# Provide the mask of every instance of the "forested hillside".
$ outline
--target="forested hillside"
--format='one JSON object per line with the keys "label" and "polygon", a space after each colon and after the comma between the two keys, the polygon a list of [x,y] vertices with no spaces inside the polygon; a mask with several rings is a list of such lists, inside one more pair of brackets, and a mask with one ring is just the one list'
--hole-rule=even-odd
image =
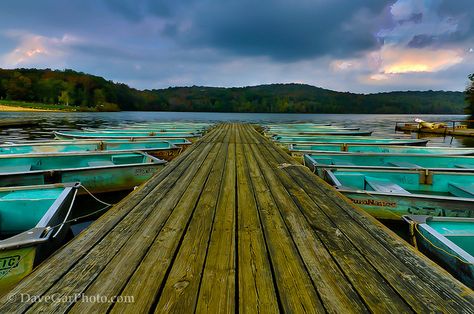
{"label": "forested hillside", "polygon": [[452,113],[461,114],[466,111],[465,93],[459,92],[430,91],[420,92],[414,91],[371,94],[359,94],[338,92],[302,84],[275,84],[236,88],[194,87],[173,87],[165,89],[139,91],[124,84],[108,81],[104,78],[70,70],[61,71],[30,69],[0,70],[0,99],[66,105],[80,109],[93,109],[101,111],[126,110],[183,111],[242,112],[265,112],[330,113]]}

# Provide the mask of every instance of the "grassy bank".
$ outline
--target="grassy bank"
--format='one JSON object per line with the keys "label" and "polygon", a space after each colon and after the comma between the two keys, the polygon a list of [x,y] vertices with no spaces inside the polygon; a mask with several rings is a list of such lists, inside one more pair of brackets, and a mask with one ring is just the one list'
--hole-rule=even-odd
{"label": "grassy bank", "polygon": [[6,108],[10,108],[13,110],[0,110],[1,111],[66,111],[71,112],[75,111],[80,112],[87,112],[110,111],[118,111],[116,110],[106,110],[110,108],[106,108],[105,110],[100,110],[95,107],[83,107],[71,106],[56,104],[48,104],[42,103],[28,102],[8,100],[0,100],[0,106]]}
{"label": "grassy bank", "polygon": [[19,101],[5,100],[0,100],[0,105],[5,106],[18,108],[33,109],[39,110],[58,111],[76,111],[74,107],[62,105],[49,104],[39,103],[35,103]]}

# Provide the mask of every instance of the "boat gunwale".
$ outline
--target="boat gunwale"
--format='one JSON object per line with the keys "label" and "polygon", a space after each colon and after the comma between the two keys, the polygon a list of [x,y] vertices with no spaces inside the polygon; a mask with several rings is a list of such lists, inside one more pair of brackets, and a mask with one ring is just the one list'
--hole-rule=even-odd
{"label": "boat gunwale", "polygon": [[[393,140],[398,141],[393,143],[387,142],[382,143],[380,142],[360,142],[356,144],[364,146],[376,146],[374,145],[383,146],[417,146],[424,147],[430,140],[418,139],[395,139],[383,138],[383,140]],[[306,145],[321,144],[325,144],[352,145],[357,143],[350,142],[346,142],[343,140],[351,139],[346,137],[340,141],[333,141],[329,142],[321,141],[317,141],[317,140],[309,142],[303,141],[282,141],[273,139],[276,143],[280,144],[289,145],[298,145],[302,144]],[[351,138],[359,138],[355,136]],[[368,141],[371,138],[367,138]],[[375,138],[376,140],[381,138]],[[330,137],[333,139],[335,137]]]}
{"label": "boat gunwale", "polygon": [[289,133],[283,132],[264,132],[264,134],[268,137],[286,136],[295,134],[295,136],[289,136],[287,137],[310,136],[328,135],[341,136],[369,136],[374,132],[372,131],[333,131],[327,130],[329,131],[313,132],[293,132]]}
{"label": "boat gunwale", "polygon": [[[79,135],[75,135],[70,133],[64,132],[53,131],[53,133],[57,138],[84,139],[94,139],[98,140],[103,139],[128,139],[132,141],[136,139],[164,139],[164,140],[168,139],[172,140],[173,139],[185,139],[194,138],[196,139],[201,137],[203,135],[199,134],[188,136],[182,136],[180,135],[175,137],[173,136],[152,136],[148,135],[140,136],[114,136],[113,137],[114,133],[108,133],[103,136]],[[98,131],[96,134],[100,134]]]}
{"label": "boat gunwale", "polygon": [[352,193],[370,196],[372,195],[381,196],[388,196],[386,197],[394,196],[404,198],[411,198],[433,200],[442,201],[446,201],[460,202],[465,203],[465,202],[473,204],[473,213],[474,211],[474,198],[470,198],[453,196],[429,195],[430,194],[411,193],[407,194],[392,192],[385,192],[365,190],[358,189],[345,186],[341,183],[331,170],[324,169],[330,180],[329,184],[333,186],[338,191],[342,193]]}
{"label": "boat gunwale", "polygon": [[[472,168],[444,168],[418,167],[409,167],[387,166],[377,166],[345,165],[330,165],[317,163],[309,154],[304,154],[305,162],[310,162],[313,167],[320,169],[349,169],[380,170],[405,170],[410,170],[418,172],[423,171],[437,172],[460,173],[474,173],[474,164]],[[436,156],[439,157],[452,157],[450,156]],[[471,157],[469,156],[461,156],[464,157]]]}
{"label": "boat gunwale", "polygon": [[398,153],[383,152],[379,153],[365,152],[336,151],[316,150],[297,150],[289,149],[290,153],[302,155],[321,154],[347,155],[359,155],[364,156],[371,155],[383,157],[384,156],[411,156],[415,157],[416,156],[420,157],[437,156],[448,156],[446,157],[453,156],[451,157],[459,156],[463,156],[467,157],[474,156],[474,149],[466,150],[466,154],[462,154],[462,151],[455,153],[456,152],[450,153],[418,153],[420,154],[414,153]]}
{"label": "boat gunwale", "polygon": [[[85,144],[106,142],[106,144],[110,143],[111,144],[119,143],[120,144],[134,143],[145,142],[166,142],[172,145],[178,146],[181,145],[190,145],[193,143],[185,138],[173,138],[163,139],[159,138],[145,139],[137,139],[135,138],[130,140],[124,139],[103,139],[97,138],[99,139],[55,139],[30,140],[18,142],[5,142],[1,145],[7,146],[14,145],[42,145],[45,143],[52,143],[50,142],[61,144]],[[176,143],[171,142],[177,140],[182,140],[182,142]]]}
{"label": "boat gunwale", "polygon": [[474,256],[471,255],[463,249],[450,240],[442,234],[437,231],[426,223],[420,223],[415,220],[408,219],[410,220],[405,219],[405,217],[411,218],[416,215],[406,215],[402,217],[409,223],[417,224],[419,228],[423,229],[453,252],[461,257],[466,262],[469,264],[474,264]]}
{"label": "boat gunwale", "polygon": [[[32,190],[34,186],[37,189],[46,189],[63,187],[63,190],[44,214],[34,227],[6,239],[0,241],[0,252],[12,249],[17,249],[34,246],[47,242],[50,239],[53,229],[49,230],[47,229],[51,221],[55,216],[64,204],[66,200],[70,197],[74,190],[79,188],[80,184],[79,182],[65,182],[67,183],[46,184],[44,185],[30,186],[18,187],[13,187],[17,190]],[[9,189],[7,188],[0,188],[1,189]]]}
{"label": "boat gunwale", "polygon": [[152,133],[160,135],[169,133],[181,135],[192,135],[190,136],[202,135],[202,132],[196,132],[174,131],[170,132],[164,131],[155,131],[154,129],[144,130],[139,129],[135,130],[125,130],[121,129],[113,130],[107,129],[109,130],[97,129],[89,128],[85,128],[81,130],[78,131],[80,132],[97,133],[105,133],[109,134],[122,133]]}
{"label": "boat gunwale", "polygon": [[[48,173],[76,172],[80,171],[91,170],[110,169],[123,168],[127,168],[140,166],[141,167],[162,166],[166,165],[167,161],[158,158],[148,154],[144,152],[132,152],[134,153],[142,155],[147,158],[151,159],[152,162],[141,163],[123,164],[117,165],[115,164],[111,165],[95,166],[87,167],[67,168],[59,169],[35,170],[16,172],[4,172],[0,173],[0,178],[4,176],[12,176],[33,174]],[[32,157],[30,154],[26,156],[18,156],[21,158],[25,158]],[[44,157],[39,155],[35,155],[39,157]],[[79,155],[73,153],[69,154]],[[102,151],[97,153],[103,153]],[[0,156],[1,158],[6,156]]]}
{"label": "boat gunwale", "polygon": [[76,151],[56,152],[33,152],[25,153],[3,154],[0,151],[0,159],[9,157],[13,158],[26,157],[33,157],[38,156],[38,157],[46,155],[50,156],[53,155],[54,157],[64,155],[74,154],[75,155],[84,155],[81,153],[85,153],[88,155],[94,155],[97,153],[115,153],[119,154],[134,153],[138,153],[142,152],[147,154],[157,151],[169,151],[173,150],[180,151],[183,149],[178,146],[173,147],[163,148],[162,149],[154,148],[142,148],[123,150],[106,150],[108,149],[103,150],[91,151],[80,150]]}

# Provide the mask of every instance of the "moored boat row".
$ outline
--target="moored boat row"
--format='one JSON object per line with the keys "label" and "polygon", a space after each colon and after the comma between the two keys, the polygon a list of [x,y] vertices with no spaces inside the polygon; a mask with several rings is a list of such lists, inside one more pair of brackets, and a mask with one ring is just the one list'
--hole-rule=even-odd
{"label": "moored boat row", "polygon": [[[314,126],[310,124],[275,126],[265,128],[266,135],[270,135],[272,139],[286,148],[292,156],[301,158],[305,165],[357,205],[378,219],[387,220],[408,221],[412,242],[416,247],[439,263],[465,284],[474,289],[474,156],[474,148],[431,147],[426,145],[428,140],[405,138],[401,139],[358,136],[358,130],[339,129],[328,126]],[[352,132],[351,136],[339,136],[338,132]]]}
{"label": "moored boat row", "polygon": [[32,268],[56,248],[64,243],[64,234],[69,231],[69,218],[77,195],[86,193],[91,194],[130,190],[146,181],[165,166],[167,162],[176,157],[203,134],[212,125],[208,124],[198,124],[154,123],[137,126],[129,125],[118,128],[55,132],[56,140],[50,141],[27,141],[19,143],[4,142],[0,147],[0,232],[3,240],[0,240],[0,293],[31,272]]}

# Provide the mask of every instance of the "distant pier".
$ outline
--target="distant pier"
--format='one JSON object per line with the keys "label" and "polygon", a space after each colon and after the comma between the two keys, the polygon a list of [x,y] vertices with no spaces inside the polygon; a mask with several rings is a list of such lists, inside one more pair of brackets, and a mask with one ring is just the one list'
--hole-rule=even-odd
{"label": "distant pier", "polygon": [[229,313],[234,312],[348,313],[353,312],[404,313],[413,312],[474,313],[473,292],[348,200],[248,124],[222,124],[214,128],[152,178],[111,209],[84,231],[43,263],[0,301],[0,312],[54,312],[58,313],[131,312]]}
{"label": "distant pier", "polygon": [[40,121],[39,119],[23,119],[19,118],[15,119],[11,118],[6,119],[2,118],[0,120],[0,128],[19,127],[38,125]]}
{"label": "distant pier", "polygon": [[420,123],[415,123],[397,122],[395,128],[396,131],[409,132],[422,133],[433,134],[437,134],[443,136],[457,136],[474,137],[474,129],[469,128],[464,124],[455,124],[461,122],[474,122],[474,121],[470,120],[471,121],[451,121],[447,123],[445,127],[433,128],[422,127]]}

